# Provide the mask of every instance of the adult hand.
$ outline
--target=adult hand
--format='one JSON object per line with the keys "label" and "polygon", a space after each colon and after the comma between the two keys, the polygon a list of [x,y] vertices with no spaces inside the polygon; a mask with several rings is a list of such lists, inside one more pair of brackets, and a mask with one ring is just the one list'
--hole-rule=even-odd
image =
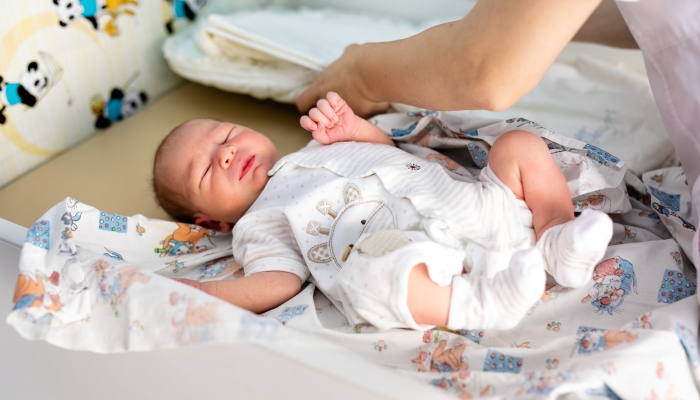
{"label": "adult hand", "polygon": [[296,100],[297,107],[300,112],[305,113],[315,106],[317,101],[326,97],[327,92],[336,92],[345,100],[358,116],[366,117],[383,112],[389,107],[389,103],[373,101],[368,94],[369,90],[365,86],[356,61],[361,54],[361,46],[354,44],[347,47],[341,57],[330,65]]}

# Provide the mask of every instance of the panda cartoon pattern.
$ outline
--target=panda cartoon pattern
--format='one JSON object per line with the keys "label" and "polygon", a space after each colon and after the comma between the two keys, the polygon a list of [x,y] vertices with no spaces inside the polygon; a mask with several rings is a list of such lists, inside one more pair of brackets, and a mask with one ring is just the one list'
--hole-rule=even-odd
{"label": "panda cartoon pattern", "polygon": [[140,3],[136,0],[52,0],[57,9],[57,13],[60,27],[66,27],[82,20],[89,22],[92,27],[97,31],[102,31],[112,36],[116,36],[119,32],[116,20],[119,15],[124,14],[133,16],[136,15],[135,8]]}
{"label": "panda cartoon pattern", "polygon": [[48,78],[44,72],[40,70],[37,62],[33,61],[27,65],[27,69],[20,76],[18,82],[8,82],[0,75],[0,103],[2,103],[0,109],[0,124],[5,124],[7,119],[4,113],[5,109],[10,106],[15,106],[19,104],[23,104],[29,107],[34,107],[39,99],[48,89],[49,82]]}
{"label": "panda cartoon pattern", "polygon": [[95,30],[99,29],[98,17],[107,12],[107,0],[53,0],[53,2],[56,6],[59,20],[59,25],[65,27],[79,21],[81,17],[88,21],[93,26]]}
{"label": "panda cartoon pattern", "polygon": [[147,94],[144,91],[130,90],[126,92],[119,88],[115,88],[110,92],[110,97],[104,105],[96,110],[97,118],[95,122],[95,127],[99,129],[104,129],[110,126],[114,123],[131,116],[143,108],[148,100]]}
{"label": "panda cartoon pattern", "polygon": [[171,34],[175,33],[174,24],[176,20],[185,19],[189,21],[194,21],[197,16],[207,4],[207,0],[166,0],[169,18],[166,21],[165,26],[168,33]]}

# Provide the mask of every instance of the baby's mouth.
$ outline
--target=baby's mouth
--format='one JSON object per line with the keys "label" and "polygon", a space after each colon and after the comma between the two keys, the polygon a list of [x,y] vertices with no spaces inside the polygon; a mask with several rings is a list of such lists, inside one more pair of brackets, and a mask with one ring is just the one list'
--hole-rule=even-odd
{"label": "baby's mouth", "polygon": [[240,175],[239,180],[241,180],[247,173],[252,167],[254,164],[255,156],[252,156],[245,160],[244,160],[242,169]]}

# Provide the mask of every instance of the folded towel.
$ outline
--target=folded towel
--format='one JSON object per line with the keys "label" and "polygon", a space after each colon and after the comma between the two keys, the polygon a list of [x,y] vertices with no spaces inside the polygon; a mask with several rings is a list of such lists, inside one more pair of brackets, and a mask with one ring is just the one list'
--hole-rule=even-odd
{"label": "folded towel", "polygon": [[302,9],[298,10],[280,9],[264,9],[245,11],[227,15],[209,15],[206,32],[212,35],[221,37],[233,43],[254,49],[274,57],[317,71],[322,71],[336,59],[340,57],[346,46],[355,43],[389,41],[401,39],[414,35],[440,21],[432,21],[418,25],[405,20],[373,17],[369,15],[329,9],[322,10]]}

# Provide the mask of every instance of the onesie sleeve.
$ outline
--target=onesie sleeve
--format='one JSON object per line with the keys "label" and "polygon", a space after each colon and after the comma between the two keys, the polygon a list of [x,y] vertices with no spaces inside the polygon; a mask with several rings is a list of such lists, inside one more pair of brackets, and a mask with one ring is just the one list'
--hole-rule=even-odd
{"label": "onesie sleeve", "polygon": [[232,248],[234,256],[244,269],[246,276],[261,272],[272,271],[281,271],[293,273],[298,276],[302,281],[306,281],[310,275],[310,271],[306,265],[287,219],[281,211],[273,209],[267,209],[244,216],[236,225],[233,230]]}

